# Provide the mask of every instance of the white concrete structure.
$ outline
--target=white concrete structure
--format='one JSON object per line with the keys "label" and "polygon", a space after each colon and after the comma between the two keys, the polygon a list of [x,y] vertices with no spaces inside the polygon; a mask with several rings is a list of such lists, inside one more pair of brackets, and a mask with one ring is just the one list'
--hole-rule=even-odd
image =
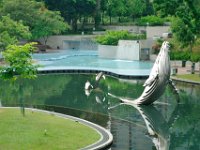
{"label": "white concrete structure", "polygon": [[98,45],[98,56],[101,58],[111,59],[115,59],[116,58],[116,54],[117,52],[118,46],[106,45]]}
{"label": "white concrete structure", "polygon": [[120,40],[118,44],[118,46],[103,45],[99,45],[98,48],[98,54],[100,58],[118,59],[123,60],[140,60],[140,46],[139,41],[127,40]]}
{"label": "white concrete structure", "polygon": [[119,40],[118,45],[117,53],[116,55],[116,59],[120,59],[124,60],[122,59],[129,60],[140,60],[140,46],[139,41],[127,40]]}

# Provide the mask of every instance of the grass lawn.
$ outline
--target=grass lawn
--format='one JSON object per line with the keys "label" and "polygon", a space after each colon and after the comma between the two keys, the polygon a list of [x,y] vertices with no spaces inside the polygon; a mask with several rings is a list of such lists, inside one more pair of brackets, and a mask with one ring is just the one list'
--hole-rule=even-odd
{"label": "grass lawn", "polygon": [[25,110],[25,116],[23,116],[19,108],[0,108],[0,149],[5,150],[22,150],[33,149],[42,150],[46,149],[50,150],[51,149],[55,150],[64,149],[68,149],[70,150],[83,148],[84,147],[95,142],[100,139],[100,135],[94,130],[77,122],[71,121],[73,120],[64,119],[55,115],[35,111],[33,112],[29,110]]}
{"label": "grass lawn", "polygon": [[175,77],[189,80],[200,82],[200,78],[199,74],[185,74],[183,75],[176,75]]}

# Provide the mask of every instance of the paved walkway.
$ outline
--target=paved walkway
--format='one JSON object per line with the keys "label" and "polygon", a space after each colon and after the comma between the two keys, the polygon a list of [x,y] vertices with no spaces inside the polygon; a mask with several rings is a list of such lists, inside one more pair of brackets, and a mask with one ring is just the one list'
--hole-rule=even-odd
{"label": "paved walkway", "polygon": [[[191,72],[191,67],[192,63],[189,61],[186,62],[186,67],[182,67],[182,62],[180,61],[171,61],[171,68],[177,68],[178,70],[177,74],[190,74]],[[200,64],[198,63],[196,63],[195,66],[195,71],[198,72],[199,72],[200,68]]]}
{"label": "paved walkway", "polygon": [[[182,67],[182,62],[180,61],[171,61],[171,68],[177,68],[178,70],[177,74],[179,75],[184,74],[191,74],[191,67],[192,63],[188,61],[189,62],[187,62],[185,67]],[[185,82],[195,84],[200,85],[200,82],[196,81],[189,80],[187,79],[177,78],[177,77],[172,75],[171,78],[172,80]],[[195,66],[195,72],[196,74],[200,74],[200,63],[196,63]]]}

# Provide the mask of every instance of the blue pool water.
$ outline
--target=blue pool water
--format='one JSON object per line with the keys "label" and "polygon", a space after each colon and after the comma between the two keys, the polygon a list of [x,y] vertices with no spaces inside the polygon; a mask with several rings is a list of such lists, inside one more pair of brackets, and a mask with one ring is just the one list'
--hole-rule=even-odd
{"label": "blue pool water", "polygon": [[43,66],[38,69],[43,70],[47,70],[72,69],[79,70],[77,69],[86,70],[95,70],[108,71],[117,74],[122,75],[143,76],[148,76],[153,65],[154,64],[148,61],[133,61],[121,60],[107,59],[99,58],[98,56],[98,52],[96,51],[89,51],[83,50],[85,51],[78,50],[80,51],[72,50],[66,50],[58,53],[33,54],[33,58],[39,61],[37,62]]}

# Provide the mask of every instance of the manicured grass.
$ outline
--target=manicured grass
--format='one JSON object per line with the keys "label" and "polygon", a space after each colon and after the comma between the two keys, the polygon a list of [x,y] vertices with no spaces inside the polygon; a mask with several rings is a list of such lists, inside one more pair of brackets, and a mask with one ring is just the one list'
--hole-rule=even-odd
{"label": "manicured grass", "polygon": [[71,121],[73,120],[64,119],[55,115],[35,111],[25,110],[25,116],[22,115],[19,108],[1,108],[0,111],[0,149],[5,150],[14,150],[12,149],[18,150],[33,149],[42,150],[46,149],[50,150],[51,149],[55,150],[64,149],[70,149],[68,150],[78,149],[82,148],[99,140],[101,136],[94,130],[77,122]]}
{"label": "manicured grass", "polygon": [[199,74],[185,74],[183,75],[176,75],[177,78],[182,78],[183,79],[195,81],[200,82],[200,78]]}

